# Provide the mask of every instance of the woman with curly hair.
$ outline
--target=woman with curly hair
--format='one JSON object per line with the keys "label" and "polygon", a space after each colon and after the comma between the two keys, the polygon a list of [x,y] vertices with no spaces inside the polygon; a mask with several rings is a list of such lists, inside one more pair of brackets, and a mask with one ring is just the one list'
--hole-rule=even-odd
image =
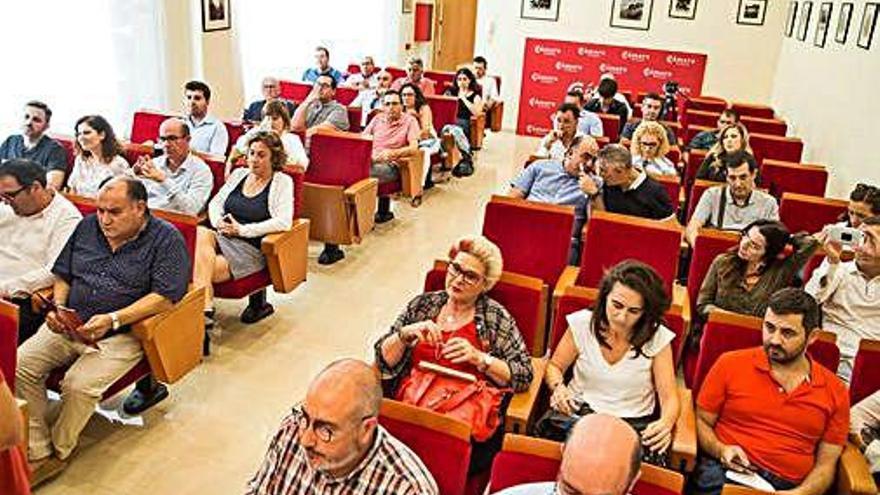
{"label": "woman with curly hair", "polygon": [[67,183],[69,190],[75,194],[92,197],[96,196],[101,184],[108,178],[132,172],[131,167],[122,155],[122,149],[109,122],[100,115],[87,115],[79,119],[75,125],[76,140],[75,144],[76,156],[73,169]]}
{"label": "woman with curly hair", "polygon": [[649,177],[655,178],[662,176],[677,176],[677,170],[674,164],[666,156],[671,147],[667,135],[666,129],[658,122],[650,121],[643,121],[634,132],[630,146],[630,150],[633,156],[633,162],[635,166],[643,169]]}

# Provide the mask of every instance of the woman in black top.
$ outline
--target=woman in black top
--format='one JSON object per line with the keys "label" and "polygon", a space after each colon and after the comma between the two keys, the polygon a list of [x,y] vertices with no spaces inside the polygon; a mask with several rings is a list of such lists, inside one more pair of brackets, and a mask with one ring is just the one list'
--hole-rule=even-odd
{"label": "woman in black top", "polygon": [[[461,68],[456,73],[456,85],[448,89],[444,94],[458,98],[458,104],[455,126],[445,126],[443,131],[452,133],[462,155],[462,160],[453,171],[453,175],[460,176],[467,176],[473,173],[469,141],[471,117],[480,115],[483,111],[483,104],[476,78],[472,71],[467,68]],[[458,127],[457,131],[453,127]]]}
{"label": "woman in black top", "polygon": [[742,123],[738,123],[725,127],[720,131],[719,138],[715,145],[713,145],[706,157],[696,172],[696,179],[709,180],[711,181],[722,182],[726,181],[727,172],[727,168],[724,163],[724,157],[740,151],[752,152],[748,142],[748,133],[745,127]]}

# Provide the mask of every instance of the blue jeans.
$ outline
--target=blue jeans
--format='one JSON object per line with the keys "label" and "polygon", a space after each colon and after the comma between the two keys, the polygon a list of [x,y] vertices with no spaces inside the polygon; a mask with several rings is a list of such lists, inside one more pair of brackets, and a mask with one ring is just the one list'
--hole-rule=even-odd
{"label": "blue jeans", "polygon": [[[726,469],[719,460],[706,456],[701,455],[698,459],[697,465],[690,479],[689,488],[687,492],[697,495],[720,495],[724,483],[737,484],[726,479],[725,475]],[[798,484],[780,477],[762,468],[757,467],[756,472],[773,486],[777,490],[786,490],[795,488]]]}

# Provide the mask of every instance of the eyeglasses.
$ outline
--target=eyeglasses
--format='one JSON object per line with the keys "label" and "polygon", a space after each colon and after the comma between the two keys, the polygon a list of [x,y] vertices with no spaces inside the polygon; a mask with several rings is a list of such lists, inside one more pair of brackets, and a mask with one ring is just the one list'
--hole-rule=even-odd
{"label": "eyeglasses", "polygon": [[403,92],[402,91],[401,96],[408,97],[414,97],[415,95],[415,93],[413,92]]}
{"label": "eyeglasses", "polygon": [[654,142],[642,141],[640,143],[641,146],[646,147],[655,147],[659,146],[659,143],[658,142]]}
{"label": "eyeglasses", "polygon": [[[320,420],[310,418],[303,408],[303,404],[301,403],[294,406],[294,412],[298,413],[299,417],[297,418],[298,426],[300,430],[300,435],[305,431],[311,428],[316,437],[323,443],[330,443],[336,431],[333,426]],[[362,421],[375,417],[371,415],[360,417]]]}
{"label": "eyeglasses", "polygon": [[169,135],[165,136],[159,136],[159,140],[162,142],[175,142],[181,139],[183,139],[183,136]]}
{"label": "eyeglasses", "polygon": [[383,105],[387,107],[400,105],[401,103],[398,101],[386,101],[388,102],[383,102]]}
{"label": "eyeglasses", "polygon": [[275,89],[279,87],[280,86],[272,84],[262,85],[263,90],[264,89]]}
{"label": "eyeglasses", "polygon": [[484,276],[474,271],[466,269],[456,262],[450,260],[448,263],[448,273],[453,280],[459,276],[461,276],[465,284],[473,286],[483,280]]}
{"label": "eyeglasses", "polygon": [[315,83],[315,86],[322,89],[330,88],[333,86],[329,83]]}
{"label": "eyeglasses", "polygon": [[10,203],[15,200],[16,197],[31,186],[23,186],[15,191],[5,192],[0,192],[0,198],[3,202]]}

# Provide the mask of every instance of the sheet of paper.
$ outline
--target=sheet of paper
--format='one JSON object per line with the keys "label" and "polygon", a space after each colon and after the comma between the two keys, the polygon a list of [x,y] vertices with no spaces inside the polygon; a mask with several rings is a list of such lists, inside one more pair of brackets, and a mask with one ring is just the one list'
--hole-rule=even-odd
{"label": "sheet of paper", "polygon": [[776,492],[775,488],[767,481],[756,473],[741,473],[731,470],[727,470],[725,474],[726,478],[737,483],[753,488],[767,492]]}

